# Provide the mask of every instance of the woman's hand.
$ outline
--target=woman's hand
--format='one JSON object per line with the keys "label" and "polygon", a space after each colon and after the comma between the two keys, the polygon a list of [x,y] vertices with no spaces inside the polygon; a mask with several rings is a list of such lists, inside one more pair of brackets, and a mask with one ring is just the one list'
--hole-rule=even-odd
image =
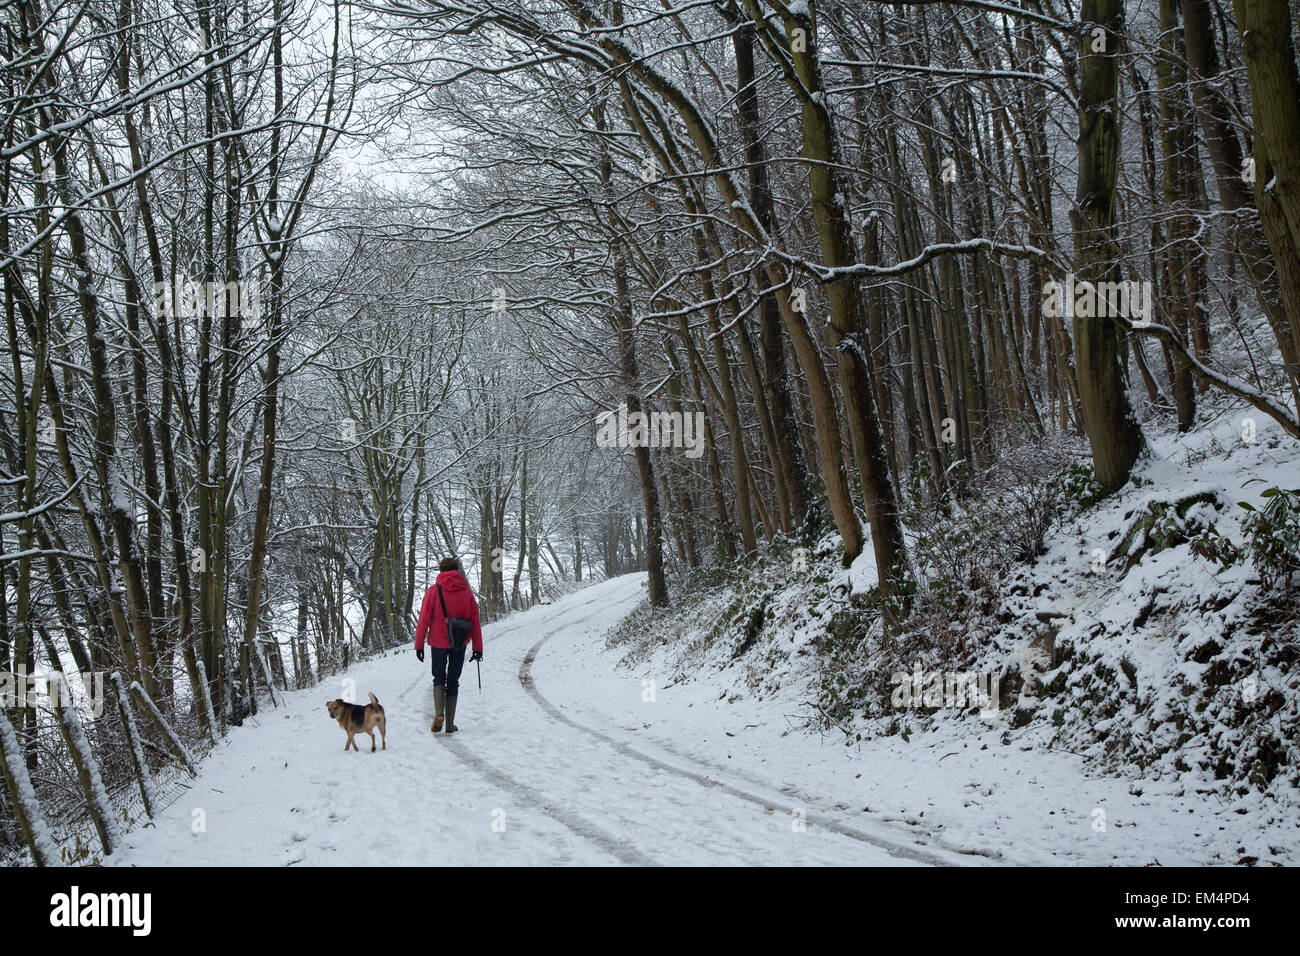
{"label": "woman's hand", "polygon": [[416,653],[417,657],[420,662],[423,662],[425,658],[424,648],[417,648]]}
{"label": "woman's hand", "polygon": [[471,655],[470,662],[481,661],[483,656],[481,649],[480,651],[474,651]]}

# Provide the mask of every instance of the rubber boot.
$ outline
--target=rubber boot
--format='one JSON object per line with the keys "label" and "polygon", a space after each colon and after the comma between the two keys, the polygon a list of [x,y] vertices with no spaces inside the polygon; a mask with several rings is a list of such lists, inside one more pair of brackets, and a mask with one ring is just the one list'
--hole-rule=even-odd
{"label": "rubber boot", "polygon": [[435,717],[430,730],[435,733],[442,731],[444,722],[445,694],[445,688],[441,686],[434,686]]}
{"label": "rubber boot", "polygon": [[454,723],[457,701],[457,696],[450,696],[446,698],[446,713],[445,734],[451,734],[457,732],[458,728]]}

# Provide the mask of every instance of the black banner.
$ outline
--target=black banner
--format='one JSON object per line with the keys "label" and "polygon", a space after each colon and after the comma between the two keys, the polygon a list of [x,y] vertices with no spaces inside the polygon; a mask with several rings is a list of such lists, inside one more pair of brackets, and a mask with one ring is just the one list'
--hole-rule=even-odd
{"label": "black banner", "polygon": [[670,873],[655,869],[557,869],[544,874],[506,867],[469,873],[433,866],[424,869],[332,868],[302,869],[13,869],[0,872],[12,938],[104,943],[126,947],[206,941],[213,934],[252,934],[248,942],[374,947],[427,936],[432,927],[489,933],[502,922],[514,932],[560,926],[566,940],[645,938],[684,933],[688,926],[667,924],[668,912],[687,910],[693,947],[703,935],[723,942],[751,938],[762,943],[774,925],[827,936],[846,931],[861,939],[886,939],[903,926],[916,942],[986,944],[991,935],[1076,941],[1140,938],[1148,942],[1201,939],[1219,946],[1244,942],[1260,929],[1273,935],[1288,928],[1281,901],[1296,898],[1294,869],[1016,869],[995,867],[802,870],[798,873],[732,869],[722,873]]}

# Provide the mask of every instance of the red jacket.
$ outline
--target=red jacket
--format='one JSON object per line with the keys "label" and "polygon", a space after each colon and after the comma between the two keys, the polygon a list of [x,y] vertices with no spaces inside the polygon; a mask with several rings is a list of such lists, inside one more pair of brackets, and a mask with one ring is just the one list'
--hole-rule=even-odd
{"label": "red jacket", "polygon": [[427,641],[430,647],[449,649],[446,626],[438,593],[440,584],[448,616],[472,621],[472,643],[474,652],[482,652],[482,634],[477,603],[463,574],[458,571],[445,571],[438,574],[435,586],[428,588],[423,599],[415,636],[415,650],[422,650]]}

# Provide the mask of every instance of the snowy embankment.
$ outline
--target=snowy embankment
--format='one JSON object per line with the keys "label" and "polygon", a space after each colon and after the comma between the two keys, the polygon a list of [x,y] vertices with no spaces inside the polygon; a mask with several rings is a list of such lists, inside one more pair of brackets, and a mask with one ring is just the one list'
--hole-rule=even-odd
{"label": "snowy embankment", "polygon": [[[1201,554],[1209,525],[1228,540],[1243,541],[1241,500],[1260,506],[1265,488],[1300,486],[1300,446],[1261,427],[1255,443],[1241,440],[1243,409],[1186,435],[1157,438],[1135,485],[1070,517],[1048,534],[1038,559],[1015,565],[997,585],[998,601],[970,612],[968,631],[941,639],[924,627],[902,646],[882,647],[878,635],[845,639],[859,593],[874,582],[869,549],[850,570],[838,569],[832,540],[815,549],[807,569],[792,570],[790,554],[773,555],[757,574],[680,596],[677,611],[650,621],[642,608],[613,636],[613,652],[625,657],[624,669],[657,685],[656,705],[621,713],[643,736],[705,760],[723,754],[736,772],[783,776],[811,801],[844,805],[909,826],[927,840],[1020,863],[1159,864],[1300,863],[1300,753],[1297,749],[1297,625],[1278,589],[1266,590],[1249,559],[1225,567]],[[892,673],[913,670],[913,652],[926,672],[953,671],[997,677],[1000,707],[992,714],[961,706],[897,708],[890,695]],[[847,674],[848,691],[830,703],[826,692]],[[588,680],[600,689],[599,666],[590,663]]]}

